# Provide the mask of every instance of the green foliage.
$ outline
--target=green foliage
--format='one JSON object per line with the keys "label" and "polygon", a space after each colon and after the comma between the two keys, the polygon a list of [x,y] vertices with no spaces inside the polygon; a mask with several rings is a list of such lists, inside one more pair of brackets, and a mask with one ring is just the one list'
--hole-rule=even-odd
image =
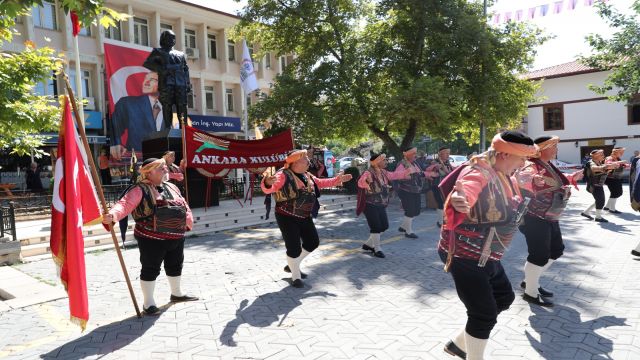
{"label": "green foliage", "polygon": [[350,143],[374,135],[382,140],[390,152],[398,156],[401,148],[410,145],[417,134],[429,134],[434,137],[453,140],[460,133],[470,142],[477,142],[479,122],[485,122],[489,132],[519,124],[528,103],[533,98],[537,84],[518,78],[533,61],[534,47],[544,40],[539,31],[522,24],[510,24],[501,28],[488,28],[480,5],[463,0],[316,0],[303,1],[282,0],[249,0],[234,35],[261,44],[263,52],[270,51],[279,54],[295,54],[295,61],[278,77],[268,97],[251,108],[250,117],[259,123],[269,118],[277,127],[292,128],[298,141],[309,143],[322,143],[335,137]]}
{"label": "green foliage", "polygon": [[595,55],[579,58],[586,65],[601,70],[611,70],[611,74],[607,78],[602,86],[591,85],[589,89],[606,96],[610,91],[615,89],[615,94],[608,97],[612,100],[625,102],[630,100],[640,92],[640,46],[638,40],[640,36],[640,22],[637,18],[640,14],[640,0],[635,0],[632,6],[635,15],[624,15],[610,5],[599,1],[596,6],[601,17],[607,21],[609,25],[618,31],[609,39],[605,39],[602,35],[592,34],[586,37]]}
{"label": "green foliage", "polygon": [[[40,96],[35,95],[33,89],[36,84],[47,80],[63,67],[62,59],[56,56],[53,49],[45,47],[36,49],[34,43],[26,42],[24,51],[17,53],[0,52],[0,148],[9,149],[20,156],[33,152],[39,156],[42,152],[36,149],[42,145],[43,138],[32,134],[44,131],[55,131],[58,127],[60,115],[59,106],[52,97]],[[76,11],[82,25],[99,22],[102,26],[115,25],[115,21],[125,19],[128,15],[119,13],[104,7],[102,0],[60,0],[58,2],[65,12]],[[28,15],[34,5],[42,5],[42,0],[23,1],[19,0],[0,0],[0,45],[5,41],[11,41],[15,28],[15,17]]]}

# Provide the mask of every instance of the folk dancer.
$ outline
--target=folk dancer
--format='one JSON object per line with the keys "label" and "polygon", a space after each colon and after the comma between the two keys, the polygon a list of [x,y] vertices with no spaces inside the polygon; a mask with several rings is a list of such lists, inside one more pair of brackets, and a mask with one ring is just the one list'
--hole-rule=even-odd
{"label": "folk dancer", "polygon": [[152,315],[160,313],[154,299],[155,283],[163,262],[165,271],[171,290],[170,302],[195,301],[199,298],[184,294],[181,289],[181,277],[184,259],[184,252],[185,232],[190,230],[193,226],[193,217],[190,209],[177,187],[167,181],[168,170],[164,159],[150,158],[144,161],[140,169],[139,181],[135,184],[130,186],[126,193],[103,218],[103,224],[113,224],[131,213],[136,223],[134,230],[134,236],[137,241],[140,254],[141,268],[140,281],[144,299],[143,308],[145,314]]}
{"label": "folk dancer", "polygon": [[185,194],[184,183],[184,174],[182,168],[175,164],[175,151],[166,151],[163,156],[163,158],[166,162],[169,173],[169,182],[173,183],[181,192],[181,194]]}
{"label": "folk dancer", "polygon": [[594,219],[591,215],[591,210],[595,207],[596,211],[595,215],[595,221],[606,223],[609,221],[602,217],[602,210],[605,204],[605,196],[603,186],[607,178],[609,171],[620,166],[616,163],[605,164],[604,162],[605,158],[603,149],[596,149],[590,152],[591,158],[585,165],[585,170],[584,175],[587,180],[587,190],[594,198],[595,202],[582,212],[581,216],[585,217],[591,220]]}
{"label": "folk dancer", "polygon": [[465,328],[453,340],[448,342],[444,350],[449,354],[470,360],[482,359],[491,332],[497,321],[497,315],[510,307],[515,297],[511,284],[500,261],[517,230],[527,205],[520,192],[516,180],[510,175],[517,169],[523,166],[526,158],[536,154],[538,148],[530,138],[520,132],[506,131],[495,136],[488,151],[474,157],[458,168],[439,185],[445,197],[445,212],[438,249],[439,256],[445,264],[445,270],[451,273],[459,297],[467,309],[467,320]]}
{"label": "folk dancer", "polygon": [[350,180],[352,176],[348,174],[330,178],[319,179],[308,172],[310,162],[306,150],[293,150],[286,158],[284,167],[271,176],[264,177],[261,183],[261,187],[264,194],[274,194],[276,203],[275,216],[285,242],[287,258],[287,264],[283,270],[291,273],[292,285],[297,288],[305,287],[302,278],[306,278],[306,274],[301,272],[300,267],[302,260],[319,246],[319,237],[311,215],[312,210],[317,200],[314,184],[320,189],[342,185],[342,183]]}
{"label": "folk dancer", "polygon": [[[636,211],[640,211],[640,166],[638,166],[640,163],[640,155],[636,155],[631,162],[630,177],[629,181],[630,185],[630,195],[631,205],[632,209]],[[631,254],[634,256],[640,257],[640,242],[636,248],[631,251]]]}
{"label": "folk dancer", "polygon": [[582,178],[582,170],[566,175],[561,172],[549,161],[556,158],[559,139],[557,136],[544,136],[533,140],[539,149],[539,154],[530,158],[516,174],[523,195],[530,198],[527,214],[524,217],[524,222],[520,227],[520,231],[525,235],[528,251],[528,256],[524,268],[525,279],[520,285],[524,289],[523,300],[542,306],[554,306],[548,298],[553,297],[553,293],[542,288],[539,284],[540,277],[551,265],[556,260],[563,255],[564,246],[559,223],[560,216],[566,206],[571,193],[571,184],[577,188],[577,181]]}
{"label": "folk dancer", "polygon": [[610,192],[610,197],[603,209],[614,214],[620,214],[621,212],[616,209],[616,203],[618,199],[623,193],[623,173],[625,168],[629,166],[627,162],[621,160],[626,148],[618,147],[612,150],[611,155],[605,158],[605,164],[617,164],[619,165],[610,171],[605,182]]}
{"label": "folk dancer", "polygon": [[432,188],[434,197],[436,201],[438,208],[438,220],[436,224],[439,227],[441,227],[440,219],[444,218],[443,217],[444,201],[441,193],[438,187],[440,183],[447,175],[453,171],[453,168],[449,161],[450,151],[448,147],[444,146],[439,148],[437,157],[434,162],[432,171],[436,171],[438,175],[433,178],[433,184]]}
{"label": "folk dancer", "polygon": [[420,214],[420,203],[421,205],[420,195],[423,185],[423,181],[426,176],[435,177],[435,173],[429,170],[422,171],[419,166],[415,163],[417,152],[417,148],[413,147],[403,151],[404,158],[398,165],[396,169],[399,173],[404,173],[408,171],[411,175],[409,179],[403,179],[398,181],[398,194],[400,198],[404,212],[404,219],[398,230],[405,233],[405,236],[409,238],[419,238],[414,232],[412,227],[413,219]]}
{"label": "folk dancer", "polygon": [[380,239],[382,233],[388,229],[389,225],[386,210],[389,200],[390,181],[410,178],[410,168],[402,172],[397,171],[391,172],[386,170],[387,162],[385,154],[372,154],[370,160],[370,167],[360,177],[357,184],[359,188],[356,215],[364,212],[370,231],[369,239],[362,246],[362,250],[371,251],[375,257],[384,258],[385,256],[382,250]]}

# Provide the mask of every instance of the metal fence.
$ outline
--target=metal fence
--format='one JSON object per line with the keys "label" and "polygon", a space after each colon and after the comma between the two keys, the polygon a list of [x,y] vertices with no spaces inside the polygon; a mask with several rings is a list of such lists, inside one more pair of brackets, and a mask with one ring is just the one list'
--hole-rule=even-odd
{"label": "metal fence", "polygon": [[6,235],[10,235],[13,241],[17,241],[16,230],[16,222],[15,215],[14,206],[13,202],[9,202],[7,206],[0,206],[0,237],[4,237],[6,233]]}

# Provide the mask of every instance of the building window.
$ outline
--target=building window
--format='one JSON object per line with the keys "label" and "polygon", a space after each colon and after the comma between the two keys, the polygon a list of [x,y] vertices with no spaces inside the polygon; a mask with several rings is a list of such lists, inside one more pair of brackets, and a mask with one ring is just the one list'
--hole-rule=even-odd
{"label": "building window", "polygon": [[562,130],[564,129],[564,125],[563,104],[551,104],[549,105],[544,105],[543,107],[544,131]]}
{"label": "building window", "polygon": [[91,35],[91,30],[90,26],[86,27],[82,27],[79,32],[79,35],[87,36],[90,37]]}
{"label": "building window", "polygon": [[216,109],[215,96],[214,87],[212,86],[205,86],[204,88],[205,94],[206,111],[215,111]]}
{"label": "building window", "polygon": [[265,56],[265,65],[266,69],[271,69],[271,56],[269,52],[267,52]]}
{"label": "building window", "polygon": [[196,47],[196,34],[195,30],[187,29],[185,29],[185,47],[195,49]]}
{"label": "building window", "polygon": [[[82,78],[81,79],[82,92],[81,96],[86,98],[87,97],[91,97],[92,92],[91,85],[91,74],[89,70],[81,69]],[[69,80],[71,84],[74,94],[78,94],[76,86],[75,73],[75,69],[70,69],[69,74]]]}
{"label": "building window", "polygon": [[281,56],[280,58],[280,62],[281,70],[284,71],[286,67],[286,58],[285,56]]}
{"label": "building window", "polygon": [[232,112],[234,112],[234,102],[233,89],[226,89],[226,103],[227,111]]}
{"label": "building window", "polygon": [[53,30],[57,30],[57,23],[56,10],[55,3],[51,1],[43,1],[41,6],[37,5],[32,8],[32,15],[34,26]]}
{"label": "building window", "polygon": [[148,21],[145,19],[134,17],[134,43],[140,45],[149,46],[148,29]]}
{"label": "building window", "polygon": [[631,125],[640,125],[640,94],[636,94],[629,102],[627,106],[628,106],[628,124]]}
{"label": "building window", "polygon": [[227,42],[228,54],[228,60],[230,61],[234,61],[236,60],[235,51],[235,42],[231,40],[228,40]]}
{"label": "building window", "polygon": [[194,95],[192,92],[187,94],[187,105],[188,109],[194,110],[195,109],[194,104]]}
{"label": "building window", "polygon": [[160,25],[161,33],[165,30],[173,30],[173,26],[171,24],[161,23]]}
{"label": "building window", "polygon": [[217,59],[217,48],[216,35],[212,34],[207,34],[208,40],[208,46],[209,58],[213,59]]}
{"label": "building window", "polygon": [[46,80],[46,82],[42,82],[36,83],[34,89],[33,89],[35,94],[41,96],[52,96],[56,97],[58,94],[57,83],[57,79],[54,73],[54,75]]}
{"label": "building window", "polygon": [[114,40],[122,41],[121,32],[121,23],[122,22],[118,21],[114,24],[116,25],[105,29],[105,37]]}

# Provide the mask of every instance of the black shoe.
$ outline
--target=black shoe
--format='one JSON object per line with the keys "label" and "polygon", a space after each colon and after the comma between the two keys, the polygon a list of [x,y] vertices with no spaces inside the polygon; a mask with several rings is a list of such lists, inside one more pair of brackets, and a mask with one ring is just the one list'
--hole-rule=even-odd
{"label": "black shoe", "polygon": [[609,210],[608,209],[609,213],[616,214],[620,214],[623,212],[616,210]]}
{"label": "black shoe", "polygon": [[631,254],[634,256],[636,256],[640,257],[640,252],[639,252],[635,250],[631,250]]}
{"label": "black shoe", "polygon": [[580,215],[590,220],[593,220],[593,217],[590,215],[586,213],[582,212]]}
{"label": "black shoe", "polygon": [[365,244],[363,244],[362,247],[362,249],[366,251],[370,251],[375,252],[375,249],[374,248],[369,246]]}
{"label": "black shoe", "polygon": [[441,228],[441,224],[438,220],[436,224],[438,228]]}
{"label": "black shoe", "polygon": [[603,210],[607,211],[611,211],[610,210],[608,207],[604,207]]}
{"label": "black shoe", "polygon": [[553,307],[554,303],[545,298],[540,295],[536,296],[538,297],[533,297],[525,293],[523,295],[523,299],[528,302],[534,304],[544,307]]}
{"label": "black shoe", "polygon": [[159,309],[157,306],[153,305],[148,308],[144,308],[143,306],[143,313],[146,315],[159,315],[160,310]]}
{"label": "black shoe", "polygon": [[[291,271],[288,265],[287,264],[284,268],[284,271],[288,273],[291,273]],[[307,278],[307,274],[302,272],[301,271],[301,275],[302,279],[306,279]]]}
{"label": "black shoe", "polygon": [[445,346],[444,351],[449,354],[453,356],[457,356],[463,359],[466,359],[466,352],[459,348],[453,341],[449,341]]}
{"label": "black shoe", "polygon": [[398,229],[399,232],[406,232],[406,230],[404,228],[400,227]]}
{"label": "black shoe", "polygon": [[595,220],[597,222],[606,223],[610,222],[604,218],[600,217],[596,217]]}
{"label": "black shoe", "polygon": [[414,233],[405,233],[405,237],[409,238],[413,238],[414,239],[419,237]]}
{"label": "black shoe", "polygon": [[292,282],[292,286],[296,288],[303,288],[304,286],[304,284],[302,280],[301,279],[297,279]]}
{"label": "black shoe", "polygon": [[[541,287],[539,287],[538,290],[538,292],[541,296],[546,297],[552,297],[555,295],[551,292],[546,290]],[[522,289],[526,289],[526,282],[524,281],[522,281],[520,285]]]}
{"label": "black shoe", "polygon": [[383,252],[381,251],[374,251],[373,255],[376,257],[381,258],[385,258],[385,256]]}
{"label": "black shoe", "polygon": [[183,296],[177,296],[171,295],[170,298],[170,302],[176,303],[178,302],[182,302],[195,301],[200,299],[197,297],[185,295]]}

